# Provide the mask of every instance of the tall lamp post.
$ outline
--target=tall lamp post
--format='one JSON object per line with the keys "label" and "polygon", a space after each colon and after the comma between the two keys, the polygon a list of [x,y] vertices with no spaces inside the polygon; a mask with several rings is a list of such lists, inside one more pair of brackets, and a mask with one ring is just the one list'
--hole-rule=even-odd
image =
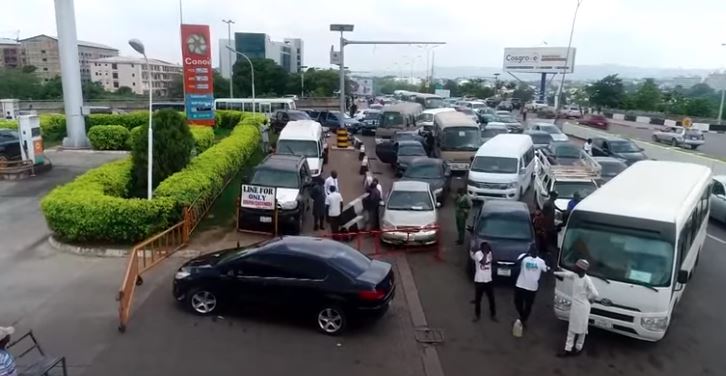
{"label": "tall lamp post", "polygon": [[572,21],[567,50],[566,62],[566,66],[563,70],[560,85],[559,85],[555,99],[555,104],[556,113],[558,113],[561,107],[561,103],[560,98],[563,88],[565,80],[566,73],[570,62],[571,48],[575,25],[578,12],[580,6],[583,0],[577,0],[577,2]]}
{"label": "tall lamp post", "polygon": [[251,81],[252,103],[252,110],[253,114],[256,113],[256,109],[255,88],[254,67],[250,59],[245,54],[238,51],[229,46],[226,46],[228,50],[237,54],[241,56],[249,63],[251,71]]}
{"label": "tall lamp post", "polygon": [[[723,113],[724,103],[726,88],[726,82],[722,82],[721,93],[721,100],[719,109],[718,118],[719,124],[723,123],[722,122],[722,117]],[[726,76],[726,71],[722,71],[721,75],[722,75],[722,81],[726,81],[726,80],[723,80],[724,76]],[[721,43],[721,47],[726,47],[726,43]]]}
{"label": "tall lamp post", "polygon": [[147,56],[145,53],[145,48],[143,43],[138,39],[130,39],[128,43],[133,49],[144,57],[146,63],[147,69],[149,92],[149,106],[148,110],[149,114],[148,121],[148,138],[147,145],[148,143],[147,156],[147,199],[152,200],[152,179],[153,157],[153,139],[152,116],[153,81],[152,74],[152,70]]}
{"label": "tall lamp post", "polygon": [[[233,66],[232,61],[232,51],[228,51],[229,71],[229,97],[234,99],[232,80],[233,75],[232,66]],[[222,22],[226,23],[228,30],[228,43],[232,43],[231,40],[231,24],[236,23],[230,19],[224,20],[223,18]],[[229,44],[228,47],[232,47]]]}
{"label": "tall lamp post", "polygon": [[340,99],[339,105],[339,109],[341,113],[346,113],[345,86],[344,54],[344,50],[345,42],[343,35],[344,32],[351,32],[355,29],[353,24],[330,24],[330,31],[336,31],[340,32],[340,40],[339,55],[340,59],[339,64]]}
{"label": "tall lamp post", "polygon": [[301,75],[301,93],[300,98],[303,98],[304,96],[304,76],[308,66],[302,66],[300,67]]}

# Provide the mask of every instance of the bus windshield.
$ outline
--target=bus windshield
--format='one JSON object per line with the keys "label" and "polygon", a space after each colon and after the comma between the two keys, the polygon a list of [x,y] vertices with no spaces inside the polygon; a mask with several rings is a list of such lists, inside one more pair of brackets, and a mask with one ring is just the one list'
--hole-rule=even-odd
{"label": "bus windshield", "polygon": [[674,245],[660,237],[657,232],[589,222],[570,221],[563,244],[560,265],[568,269],[573,269],[577,260],[583,258],[590,262],[590,268],[588,274],[605,279],[654,287],[670,287],[674,258]]}
{"label": "bus windshield", "polygon": [[402,114],[398,112],[384,112],[381,119],[380,127],[385,128],[402,127],[404,122]]}
{"label": "bus windshield", "polygon": [[425,108],[430,109],[439,108],[443,107],[444,102],[442,98],[427,98],[425,101]]}
{"label": "bus windshield", "polygon": [[440,142],[440,147],[442,151],[475,151],[480,147],[481,133],[479,127],[450,127],[443,130]]}

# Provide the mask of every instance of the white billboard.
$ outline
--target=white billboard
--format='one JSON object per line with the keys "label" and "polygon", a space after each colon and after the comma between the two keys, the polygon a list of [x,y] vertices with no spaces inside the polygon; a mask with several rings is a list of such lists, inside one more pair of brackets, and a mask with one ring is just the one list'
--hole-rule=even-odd
{"label": "white billboard", "polygon": [[449,98],[450,96],[450,90],[444,89],[435,89],[435,90],[434,94],[439,96],[443,98]]}
{"label": "white billboard", "polygon": [[368,78],[353,77],[351,80],[351,84],[352,94],[357,95],[364,96],[368,96],[373,95],[373,82],[372,78]]}
{"label": "white billboard", "polygon": [[550,73],[563,73],[561,72],[572,73],[574,70],[575,56],[576,48],[570,48],[570,55],[568,60],[567,55],[567,47],[538,47],[534,48],[504,48],[503,70],[513,72]]}

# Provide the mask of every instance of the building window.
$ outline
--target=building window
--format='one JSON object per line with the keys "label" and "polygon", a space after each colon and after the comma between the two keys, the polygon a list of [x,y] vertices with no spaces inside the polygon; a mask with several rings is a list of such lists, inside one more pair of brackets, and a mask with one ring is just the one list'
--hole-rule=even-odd
{"label": "building window", "polygon": [[41,54],[45,54],[46,52],[46,50],[41,50]]}
{"label": "building window", "polygon": [[49,68],[45,67],[44,66],[43,71],[48,71],[48,69]]}
{"label": "building window", "polygon": [[104,64],[105,67],[108,67],[108,64]]}
{"label": "building window", "polygon": [[133,73],[132,72],[131,77],[135,77],[135,73]]}
{"label": "building window", "polygon": [[131,64],[131,68],[134,68],[134,64]]}
{"label": "building window", "polygon": [[132,82],[132,86],[135,86],[135,82]]}
{"label": "building window", "polygon": [[115,63],[112,64],[112,69],[117,69],[117,64]]}
{"label": "building window", "polygon": [[47,58],[42,58],[43,63],[44,62],[47,62]]}
{"label": "building window", "polygon": [[113,74],[112,72],[112,76],[114,79],[118,79],[118,73],[114,72]]}
{"label": "building window", "polygon": [[113,86],[115,88],[119,88],[119,83],[116,81],[114,81]]}

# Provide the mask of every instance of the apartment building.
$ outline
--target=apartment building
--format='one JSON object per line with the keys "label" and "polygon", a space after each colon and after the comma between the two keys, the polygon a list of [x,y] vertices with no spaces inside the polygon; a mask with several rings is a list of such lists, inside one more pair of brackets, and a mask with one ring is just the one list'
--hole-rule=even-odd
{"label": "apartment building", "polygon": [[234,44],[237,51],[242,52],[250,58],[263,58],[270,59],[274,61],[288,72],[293,73],[299,72],[304,64],[303,59],[303,43],[302,39],[296,38],[287,38],[282,42],[274,41],[265,33],[236,32]]}
{"label": "apartment building", "polygon": [[17,41],[13,39],[0,38],[0,68],[19,68],[25,65],[25,56],[21,44]]}
{"label": "apartment building", "polygon": [[[92,60],[89,64],[91,81],[100,83],[105,90],[114,92],[123,87],[127,87],[137,94],[148,94],[148,70],[144,58],[116,56]],[[163,97],[169,97],[171,86],[182,81],[182,66],[155,59],[149,59],[152,75],[153,95]]]}
{"label": "apartment building", "polygon": [[[47,81],[60,75],[60,68],[58,44],[57,38],[42,34],[28,38],[19,41],[25,54],[25,63],[36,67],[36,73],[42,80]],[[112,47],[97,43],[82,41],[78,41],[78,50],[81,74],[82,81],[86,82],[91,80],[90,61],[114,56],[118,56],[118,50]]]}

